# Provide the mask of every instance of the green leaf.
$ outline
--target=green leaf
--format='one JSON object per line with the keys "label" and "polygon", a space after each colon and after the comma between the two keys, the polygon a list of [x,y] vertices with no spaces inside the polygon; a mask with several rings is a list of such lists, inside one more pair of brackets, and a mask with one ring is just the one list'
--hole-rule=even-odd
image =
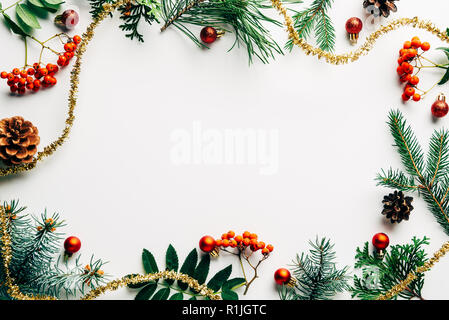
{"label": "green leaf", "polygon": [[441,50],[445,53],[448,58],[449,58],[449,48],[441,47],[440,47],[435,50]]}
{"label": "green leaf", "polygon": [[[48,1],[44,0],[40,0],[45,7],[46,10],[53,13],[57,12],[60,6],[60,4],[54,5],[56,4],[52,4]],[[61,3],[63,3],[62,1]]]}
{"label": "green leaf", "polygon": [[28,5],[24,4],[19,4],[17,5],[16,6],[16,12],[20,20],[26,25],[33,29],[40,29],[41,27],[36,17]]}
{"label": "green leaf", "polygon": [[234,290],[239,287],[240,287],[247,282],[246,281],[244,278],[234,278],[225,282],[222,287],[223,291],[230,291]]}
{"label": "green leaf", "polygon": [[[142,283],[132,284],[128,284],[127,287],[129,288],[136,289],[141,288],[145,286],[149,283],[151,282],[144,282]],[[130,274],[125,276],[126,278],[130,278],[139,274]]]}
{"label": "green leaf", "polygon": [[179,263],[178,257],[176,251],[172,245],[170,244],[167,250],[166,255],[166,269],[169,270],[178,271]]}
{"label": "green leaf", "polygon": [[141,290],[138,293],[135,298],[135,300],[149,300],[157,288],[157,283],[153,283],[146,286]]}
{"label": "green leaf", "polygon": [[52,6],[58,6],[64,3],[64,1],[60,0],[42,0],[42,1],[45,5]]}
{"label": "green leaf", "polygon": [[156,262],[154,257],[151,252],[150,253],[147,249],[143,249],[142,255],[142,259],[145,272],[148,273],[154,273],[159,272],[159,270]]}
{"label": "green leaf", "polygon": [[32,4],[31,5],[36,7],[40,9],[44,9],[45,10],[46,8],[44,4],[39,0],[28,0],[28,3]]}
{"label": "green leaf", "polygon": [[238,300],[238,294],[233,291],[222,291],[221,296],[223,300]]}
{"label": "green leaf", "polygon": [[198,280],[199,284],[203,284],[206,280],[209,272],[210,261],[210,257],[209,254],[205,254],[207,255],[203,255],[203,256],[195,271],[194,278]]}
{"label": "green leaf", "polygon": [[170,292],[170,289],[168,288],[162,288],[153,296],[152,300],[167,300],[169,296]]}
{"label": "green leaf", "polygon": [[197,300],[196,296],[192,296],[189,300]]}
{"label": "green leaf", "polygon": [[168,299],[170,300],[183,300],[183,293],[179,292],[180,293],[177,293],[173,295]]}
{"label": "green leaf", "polygon": [[447,70],[446,68],[446,72],[438,84],[438,85],[442,85],[448,82],[449,80],[449,67]]}
{"label": "green leaf", "polygon": [[13,33],[14,33],[21,36],[26,37],[29,35],[24,31],[22,27],[16,23],[5,13],[3,13],[3,16],[7,25]]}
{"label": "green leaf", "polygon": [[[189,254],[183,264],[180,270],[180,273],[186,274],[193,277],[194,275],[198,259],[198,254],[196,249],[193,249]],[[178,285],[181,289],[185,291],[188,287],[186,283],[178,281]]]}
{"label": "green leaf", "polygon": [[207,286],[215,292],[217,292],[223,285],[227,280],[231,274],[232,272],[232,265],[229,265],[229,266],[225,268],[220,271],[208,282]]}

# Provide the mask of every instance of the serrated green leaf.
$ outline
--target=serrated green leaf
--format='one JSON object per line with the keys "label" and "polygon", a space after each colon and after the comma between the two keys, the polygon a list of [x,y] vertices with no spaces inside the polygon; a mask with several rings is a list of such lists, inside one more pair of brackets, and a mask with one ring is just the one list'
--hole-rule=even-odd
{"label": "serrated green leaf", "polygon": [[153,296],[152,300],[167,300],[169,296],[170,292],[170,289],[168,288],[162,288]]}
{"label": "serrated green leaf", "polygon": [[207,253],[205,256],[204,254],[200,262],[195,270],[194,277],[200,283],[198,284],[203,284],[206,280],[209,272],[210,262],[210,257]]}
{"label": "serrated green leaf", "polygon": [[148,273],[154,273],[159,272],[159,270],[156,262],[154,257],[151,252],[150,253],[147,249],[143,249],[142,255],[142,259],[145,272]]}
{"label": "serrated green leaf", "polygon": [[232,291],[246,283],[246,280],[243,278],[234,278],[227,281],[223,284],[222,289],[224,291]]}
{"label": "serrated green leaf", "polygon": [[13,21],[7,14],[3,13],[3,16],[7,25],[13,33],[14,33],[21,36],[26,37],[29,35],[24,31],[22,27]]}
{"label": "serrated green leaf", "polygon": [[438,85],[442,85],[448,82],[449,80],[449,67],[446,71],[446,72],[438,84]]}
{"label": "serrated green leaf", "polygon": [[183,300],[183,293],[179,292],[180,293],[177,293],[173,295],[168,299],[170,300]]}
{"label": "serrated green leaf", "polygon": [[[196,249],[193,249],[189,254],[183,264],[180,270],[180,273],[186,274],[193,277],[195,272],[195,270],[198,260],[198,254]],[[185,283],[178,281],[178,285],[182,290],[186,290],[189,286]]]}
{"label": "serrated green leaf", "polygon": [[[145,286],[151,282],[141,282],[143,283],[132,284],[128,284],[127,287],[129,288],[136,289],[141,288]],[[130,275],[126,275],[125,278],[130,278],[134,276],[136,276],[139,274],[128,274]]]}
{"label": "serrated green leaf", "polygon": [[238,294],[236,292],[232,291],[222,291],[221,296],[223,300],[238,300]]}
{"label": "serrated green leaf", "polygon": [[135,300],[149,300],[157,288],[157,284],[155,283],[153,283],[146,286],[138,292],[138,293],[135,298]]}
{"label": "serrated green leaf", "polygon": [[176,251],[172,245],[170,244],[167,250],[166,255],[166,269],[169,270],[178,271],[179,266],[179,262],[178,257]]}
{"label": "serrated green leaf", "polygon": [[220,271],[208,282],[207,286],[215,292],[219,291],[220,289],[223,285],[228,279],[232,272],[232,265],[229,265],[229,266],[225,268]]}
{"label": "serrated green leaf", "polygon": [[16,5],[16,11],[17,15],[22,22],[26,25],[33,29],[40,29],[41,27],[36,17],[28,5],[24,4],[20,4]]}

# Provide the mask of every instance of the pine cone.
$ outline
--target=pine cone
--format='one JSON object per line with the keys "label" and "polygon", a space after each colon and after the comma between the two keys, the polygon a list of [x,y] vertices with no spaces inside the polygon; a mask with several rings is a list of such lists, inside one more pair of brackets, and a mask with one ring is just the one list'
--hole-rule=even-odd
{"label": "pine cone", "polygon": [[395,222],[399,223],[403,220],[409,220],[409,215],[414,208],[411,204],[414,198],[406,196],[400,191],[395,191],[395,192],[384,197],[383,204],[384,202],[384,208],[381,214],[386,215],[386,219],[391,219],[391,223],[395,223]]}
{"label": "pine cone", "polygon": [[38,135],[38,130],[30,121],[26,121],[20,116],[9,118],[7,118],[0,120],[0,157],[5,164],[9,166],[33,162],[33,157],[37,151],[37,146],[40,142],[40,138]]}
{"label": "pine cone", "polygon": [[[394,2],[400,0],[364,0],[363,5],[364,8],[369,8],[367,7],[373,6],[379,10],[381,16],[387,17],[390,15],[390,11],[395,12],[397,11],[397,8]],[[376,11],[372,10],[371,10],[372,15]]]}

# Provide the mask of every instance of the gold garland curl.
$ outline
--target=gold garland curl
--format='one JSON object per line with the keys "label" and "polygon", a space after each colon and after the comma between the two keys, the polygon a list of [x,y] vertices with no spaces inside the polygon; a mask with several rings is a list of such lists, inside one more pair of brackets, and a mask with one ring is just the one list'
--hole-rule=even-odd
{"label": "gold garland curl", "polygon": [[[361,56],[366,55],[373,48],[375,41],[385,34],[405,26],[409,26],[425,30],[437,36],[441,41],[449,43],[449,38],[447,34],[439,29],[432,23],[421,20],[417,17],[413,18],[404,18],[395,20],[386,25],[381,27],[367,38],[366,42],[355,51],[343,54],[335,54],[324,51],[309,44],[301,38],[295,29],[293,21],[280,0],[271,0],[273,6],[284,18],[289,39],[308,55],[317,56],[319,60],[323,57],[325,62],[336,65],[346,64],[357,61]],[[74,111],[76,106],[82,57],[86,50],[88,44],[93,38],[96,27],[112,12],[130,0],[120,0],[113,3],[107,3],[103,5],[104,9],[94,21],[87,27],[86,31],[82,36],[83,40],[78,47],[75,62],[71,72],[68,102],[68,114],[65,122],[66,126],[59,137],[43,149],[31,163],[0,169],[0,177],[27,171],[34,169],[39,162],[52,155],[68,138],[75,118]],[[197,280],[187,275],[171,271],[165,271],[146,275],[137,275],[114,280],[105,285],[91,291],[80,299],[83,300],[92,300],[108,291],[113,291],[129,284],[137,284],[160,279],[178,280],[188,284],[193,289],[202,295],[213,300],[221,299],[211,289],[204,285],[200,285]],[[1,242],[1,250],[5,275],[5,284],[8,289],[8,293],[12,298],[20,300],[57,300],[57,298],[50,296],[23,294],[15,283],[10,273],[9,266],[12,257],[11,240],[8,228],[9,222],[4,208],[0,206]],[[449,250],[449,242],[447,242],[434,255],[429,261],[409,274],[405,279],[392,288],[386,294],[378,296],[377,300],[389,300],[404,290],[419,274],[429,271]]]}

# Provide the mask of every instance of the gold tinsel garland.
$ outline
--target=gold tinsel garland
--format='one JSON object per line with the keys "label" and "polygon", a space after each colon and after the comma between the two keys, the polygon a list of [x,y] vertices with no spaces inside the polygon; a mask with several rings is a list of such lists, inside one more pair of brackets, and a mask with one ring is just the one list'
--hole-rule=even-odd
{"label": "gold tinsel garland", "polygon": [[[323,57],[325,62],[336,65],[345,64],[356,61],[371,50],[376,40],[385,34],[404,26],[409,26],[425,30],[437,36],[440,40],[449,43],[449,36],[430,22],[422,21],[418,17],[397,19],[380,28],[369,36],[364,44],[355,51],[343,54],[335,54],[324,51],[309,44],[301,38],[295,29],[293,21],[280,0],[271,0],[273,6],[284,18],[289,39],[308,55],[317,56],[319,60]],[[104,10],[99,15],[88,27],[86,31],[82,36],[83,40],[77,49],[76,60],[71,72],[69,97],[68,98],[68,114],[65,121],[66,125],[58,139],[46,146],[31,163],[27,164],[0,169],[0,176],[6,176],[34,169],[37,163],[50,156],[65,142],[68,137],[74,121],[74,111],[76,106],[82,57],[86,50],[88,44],[93,37],[95,28],[113,11],[128,1],[120,0],[114,3],[103,5]],[[108,291],[113,291],[129,284],[138,284],[163,278],[167,279],[183,281],[202,295],[216,301],[221,298],[205,285],[201,285],[194,279],[187,275],[170,271],[164,271],[158,273],[125,277],[110,282],[90,292],[80,299],[85,300],[91,300]],[[20,300],[57,300],[51,296],[46,296],[23,294],[10,275],[9,266],[12,257],[10,236],[8,228],[8,218],[4,209],[0,205],[1,243],[1,251],[3,258],[3,266],[5,273],[5,284],[8,288],[8,293],[12,298]],[[418,274],[429,271],[449,250],[449,242],[447,242],[434,255],[429,261],[409,274],[406,278],[383,295],[378,296],[378,300],[389,300],[407,288],[408,284],[417,278]]]}

